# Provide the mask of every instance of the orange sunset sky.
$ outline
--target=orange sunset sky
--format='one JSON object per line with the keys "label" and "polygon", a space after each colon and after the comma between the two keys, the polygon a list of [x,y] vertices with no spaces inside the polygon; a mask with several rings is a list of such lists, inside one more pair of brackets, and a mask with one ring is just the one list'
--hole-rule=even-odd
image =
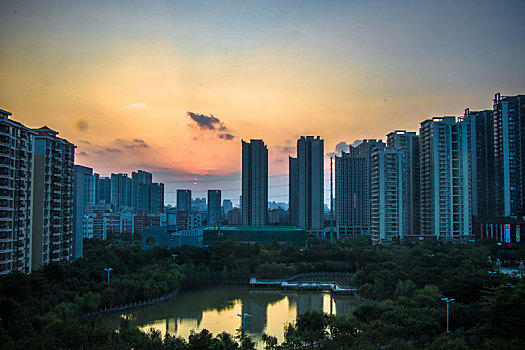
{"label": "orange sunset sky", "polygon": [[513,95],[525,92],[525,20],[525,2],[521,1],[192,1],[0,1],[0,107],[13,113],[13,119],[32,127],[48,125],[77,146],[76,163],[91,167],[101,175],[142,169],[153,172],[155,181],[166,182],[166,203],[174,203],[176,188],[191,188],[195,197],[204,197],[207,189],[223,189],[223,197],[239,202],[241,139],[262,138],[269,147],[270,200],[287,201],[288,155],[295,155],[295,142],[300,135],[320,135],[325,141],[325,153],[334,152],[337,144],[364,138],[384,138],[387,133],[396,129],[418,130],[419,122],[431,116],[461,115],[466,107],[476,110],[491,108],[494,92]]}

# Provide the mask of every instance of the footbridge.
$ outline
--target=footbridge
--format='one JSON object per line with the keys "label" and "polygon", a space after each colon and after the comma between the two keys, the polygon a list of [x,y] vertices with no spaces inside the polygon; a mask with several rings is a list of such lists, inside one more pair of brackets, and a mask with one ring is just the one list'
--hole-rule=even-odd
{"label": "footbridge", "polygon": [[[289,289],[300,290],[326,290],[335,293],[343,294],[344,293],[354,293],[359,290],[350,286],[342,286],[338,283],[333,281],[328,282],[326,281],[320,281],[321,277],[334,277],[336,276],[349,277],[353,274],[345,273],[308,273],[306,274],[299,274],[286,279],[259,280],[256,278],[250,278],[250,286],[255,287],[280,288],[285,290]],[[308,281],[298,281],[296,280],[307,278],[313,278],[315,279]]]}

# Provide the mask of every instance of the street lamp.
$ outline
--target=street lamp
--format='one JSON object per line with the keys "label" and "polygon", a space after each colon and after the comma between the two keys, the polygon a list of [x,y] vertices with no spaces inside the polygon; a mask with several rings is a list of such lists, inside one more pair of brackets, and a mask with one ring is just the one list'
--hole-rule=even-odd
{"label": "street lamp", "polygon": [[238,314],[236,315],[242,318],[242,331],[244,334],[245,328],[245,319],[252,316],[253,315],[251,315],[247,313],[242,313],[244,314]]}
{"label": "street lamp", "polygon": [[104,269],[106,272],[107,270],[108,276],[108,285],[110,285],[110,273],[113,269],[109,267]]}
{"label": "street lamp", "polygon": [[175,262],[177,256],[179,255],[175,254],[171,254],[171,255],[173,258]]}
{"label": "street lamp", "polygon": [[443,302],[444,300],[447,304],[447,333],[449,333],[449,303],[453,301],[455,301],[455,299],[443,298],[442,299]]}

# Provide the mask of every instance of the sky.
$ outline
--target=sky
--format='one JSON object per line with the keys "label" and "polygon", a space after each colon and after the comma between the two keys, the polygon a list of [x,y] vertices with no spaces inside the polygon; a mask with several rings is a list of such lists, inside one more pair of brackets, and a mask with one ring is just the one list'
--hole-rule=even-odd
{"label": "sky", "polygon": [[[462,115],[465,108],[473,110],[491,109],[494,93],[513,95],[525,93],[525,1],[220,1],[20,1],[0,0],[0,108],[13,113],[12,118],[31,127],[49,126],[77,146],[75,163],[91,167],[102,176],[141,169],[152,172],[154,181],[166,183],[166,204],[174,203],[176,188],[192,189],[194,197],[206,197],[206,189],[222,189],[223,199],[230,198],[237,204],[240,193],[241,140],[263,139],[269,150],[269,201],[288,202],[288,156],[295,156],[297,139],[302,135],[320,135],[325,141],[325,153],[338,152],[356,140],[367,138],[383,139],[391,131],[401,129],[417,131],[420,122],[433,116]],[[325,163],[326,181],[330,178],[328,155]],[[329,184],[325,182],[325,200],[329,203]]]}

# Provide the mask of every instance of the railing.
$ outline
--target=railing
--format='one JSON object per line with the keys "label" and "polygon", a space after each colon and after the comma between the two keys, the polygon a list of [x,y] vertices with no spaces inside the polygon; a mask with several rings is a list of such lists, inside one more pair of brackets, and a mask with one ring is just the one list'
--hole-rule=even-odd
{"label": "railing", "polygon": [[161,297],[154,298],[141,301],[124,304],[114,307],[100,309],[97,311],[85,314],[85,317],[91,317],[97,315],[119,311],[130,309],[143,306],[155,304],[164,301],[168,300],[176,296],[178,292],[178,289]]}

